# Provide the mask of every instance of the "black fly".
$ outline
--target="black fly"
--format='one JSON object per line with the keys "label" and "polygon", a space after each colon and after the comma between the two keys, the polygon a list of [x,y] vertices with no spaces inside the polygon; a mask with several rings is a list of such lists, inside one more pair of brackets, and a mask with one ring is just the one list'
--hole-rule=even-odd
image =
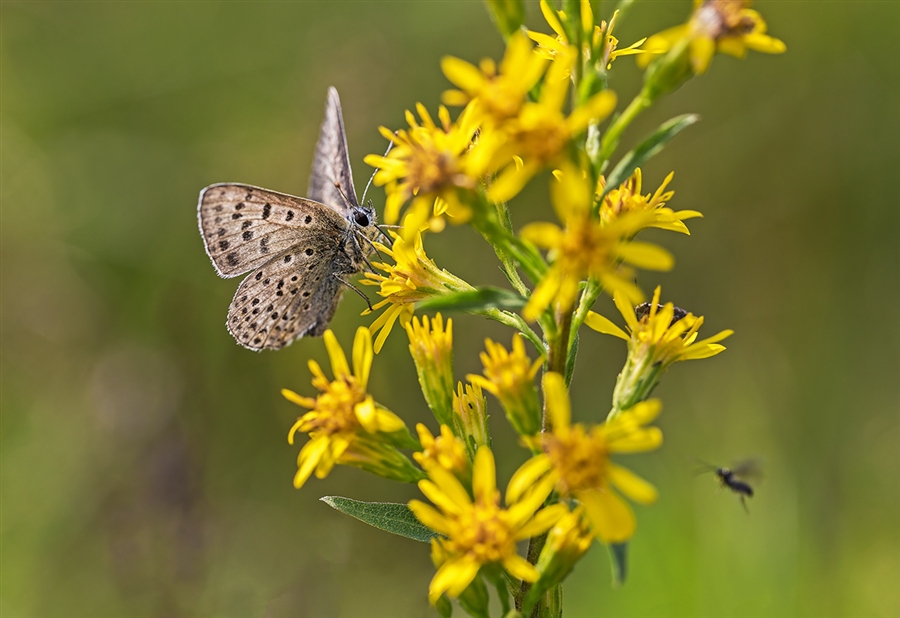
{"label": "black fly", "polygon": [[760,475],[759,466],[756,460],[747,460],[731,468],[725,467],[714,466],[705,462],[699,462],[706,468],[702,471],[712,471],[720,483],[722,487],[726,487],[739,496],[741,502],[744,509],[748,511],[746,503],[746,499],[754,496],[754,490],[748,481],[750,477],[757,477]]}

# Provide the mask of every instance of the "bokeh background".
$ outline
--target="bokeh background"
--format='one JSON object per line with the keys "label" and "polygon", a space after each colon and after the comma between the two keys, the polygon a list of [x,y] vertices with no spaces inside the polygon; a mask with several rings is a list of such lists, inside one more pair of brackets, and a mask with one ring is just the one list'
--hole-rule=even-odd
{"label": "bokeh background", "polygon": [[[282,386],[309,393],[307,358],[325,359],[322,340],[303,340],[278,353],[253,353],[236,346],[224,327],[225,312],[238,281],[217,278],[203,250],[195,218],[197,191],[216,181],[241,181],[303,195],[328,85],[340,90],[358,190],[369,176],[361,158],[386,147],[375,128],[403,126],[403,111],[421,100],[432,111],[446,86],[438,61],[447,53],[474,61],[503,51],[481,2],[332,2],[2,2],[0,197],[2,201],[2,549],[0,611],[3,617],[202,616],[427,616],[426,588],[433,572],[426,546],[368,528],[317,501],[330,493],[365,500],[407,501],[417,491],[345,468],[296,492],[291,484],[297,450],[285,438],[299,410],[279,396]],[[698,112],[704,120],[680,136],[644,170],[651,190],[674,168],[674,208],[702,210],[690,238],[652,233],[678,255],[673,273],[640,276],[645,291],[662,282],[666,299],[706,316],[709,333],[734,327],[727,352],[714,360],[676,365],[656,393],[664,399],[665,448],[626,462],[662,490],[658,505],[639,508],[628,582],[613,589],[607,552],[598,546],[578,565],[565,590],[566,616],[900,616],[900,487],[898,229],[900,3],[892,2],[759,2],[756,6],[790,50],[785,56],[716,57],[708,75],[690,82],[640,119],[625,135],[626,146],[676,113]],[[584,335],[572,392],[579,420],[600,418],[625,354],[622,342],[589,332]],[[400,330],[376,360],[371,391],[411,424],[428,419]],[[432,258],[472,282],[503,282],[472,230],[455,227],[427,241]],[[748,455],[763,458],[766,475],[745,513],[734,495],[718,492],[712,474],[696,476],[694,457],[723,465]],[[623,44],[684,20],[691,2],[638,2],[617,32]],[[458,378],[481,368],[476,355],[487,335],[509,344],[510,332],[468,316],[455,316]],[[491,400],[502,483],[524,458]],[[545,183],[540,181],[514,206],[517,223],[550,216]],[[364,306],[353,294],[346,296],[332,326],[348,347]],[[613,85],[624,101],[635,93],[641,77],[630,58],[616,62]],[[529,3],[529,24],[546,32],[535,3]],[[614,318],[611,301],[602,298],[597,307]]]}

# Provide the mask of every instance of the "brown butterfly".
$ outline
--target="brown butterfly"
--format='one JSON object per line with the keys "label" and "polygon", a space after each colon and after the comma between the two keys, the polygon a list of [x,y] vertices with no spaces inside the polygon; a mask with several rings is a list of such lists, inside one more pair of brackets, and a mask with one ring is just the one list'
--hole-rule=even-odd
{"label": "brown butterfly", "polygon": [[307,199],[239,183],[214,184],[201,190],[198,208],[199,225],[207,253],[220,277],[233,277],[249,272],[239,286],[229,307],[226,326],[239,344],[253,350],[278,349],[305,335],[321,336],[332,319],[348,276],[362,271],[368,263],[367,256],[373,253],[372,239],[379,233],[373,207],[358,204],[353,182],[339,97],[335,88],[329,88],[324,118],[316,148]]}

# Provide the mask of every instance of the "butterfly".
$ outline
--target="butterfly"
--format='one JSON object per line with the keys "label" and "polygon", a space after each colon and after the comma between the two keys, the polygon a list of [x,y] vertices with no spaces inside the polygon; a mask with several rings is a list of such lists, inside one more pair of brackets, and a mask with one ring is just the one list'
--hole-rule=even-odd
{"label": "butterfly", "polygon": [[198,206],[199,227],[207,253],[219,275],[228,278],[250,272],[240,284],[229,307],[226,326],[239,344],[252,350],[279,349],[304,335],[322,336],[333,317],[348,276],[361,272],[369,263],[367,257],[375,252],[372,242],[379,232],[375,212],[371,205],[359,205],[354,188],[339,96],[335,88],[329,88],[324,119],[317,142],[307,199],[244,184],[224,183],[211,185],[201,191]]}

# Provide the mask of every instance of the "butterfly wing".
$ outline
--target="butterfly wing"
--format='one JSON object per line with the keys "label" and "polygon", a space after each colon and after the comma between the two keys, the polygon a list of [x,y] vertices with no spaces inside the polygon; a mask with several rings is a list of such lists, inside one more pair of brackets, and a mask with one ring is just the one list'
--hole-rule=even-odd
{"label": "butterfly wing", "polygon": [[252,270],[239,287],[229,308],[227,328],[240,344],[254,350],[277,349],[306,334],[322,335],[334,313],[341,293],[341,285],[336,276],[357,272],[359,268],[345,251],[349,223],[332,209],[313,201],[242,184],[227,183],[209,186],[201,192],[198,210],[199,224],[207,252],[219,274],[224,277],[233,277]]}
{"label": "butterfly wing", "polygon": [[316,147],[308,194],[310,198],[332,208],[345,218],[349,217],[352,208],[358,205],[357,198],[353,182],[339,96],[335,88],[329,87],[324,117]]}
{"label": "butterfly wing", "polygon": [[310,246],[299,245],[258,268],[245,278],[237,290],[228,311],[227,328],[241,345],[254,350],[281,348],[295,339],[308,334],[319,336],[323,334],[335,312],[342,290],[341,284],[335,276],[336,272],[350,269],[345,253],[333,249],[334,255],[325,255],[325,249],[313,249],[314,253],[310,255]]}
{"label": "butterfly wing", "polygon": [[347,221],[334,211],[314,201],[238,183],[223,183],[210,186],[201,191],[198,208],[199,226],[206,250],[218,273],[224,277],[233,277],[257,268],[295,246],[332,241],[330,245],[332,251],[337,251],[348,225]]}

